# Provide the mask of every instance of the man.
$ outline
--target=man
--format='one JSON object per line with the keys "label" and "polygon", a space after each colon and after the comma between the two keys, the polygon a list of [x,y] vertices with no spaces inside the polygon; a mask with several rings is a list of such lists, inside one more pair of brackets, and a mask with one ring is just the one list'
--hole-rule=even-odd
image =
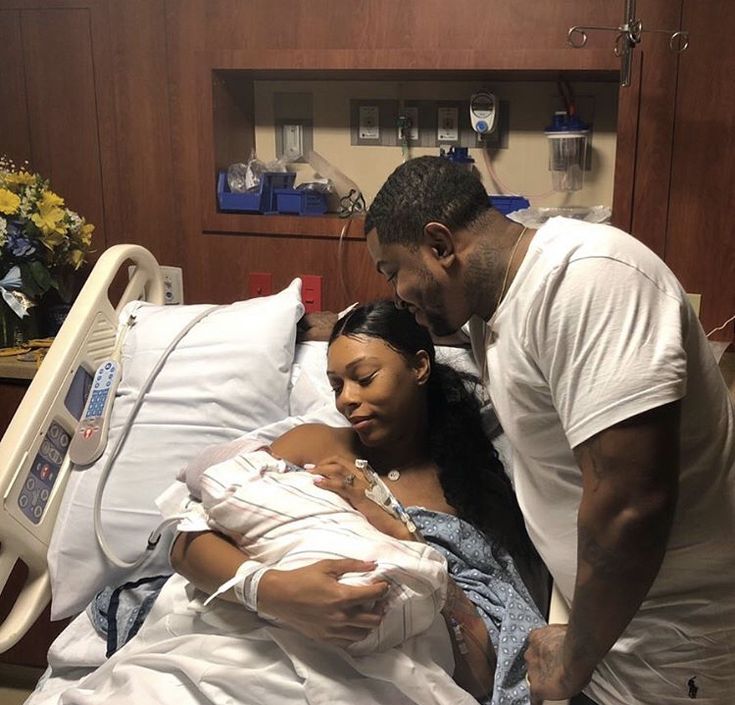
{"label": "man", "polygon": [[532,632],[526,657],[533,704],[569,697],[582,690],[599,705],[702,703],[724,705],[735,698],[735,410],[700,326],[678,281],[659,259],[635,239],[614,228],[554,218],[534,233],[488,208],[486,192],[476,177],[440,157],[424,157],[404,163],[388,178],[368,211],[365,227],[368,247],[377,268],[394,288],[396,300],[437,336],[451,335],[466,323],[484,382],[515,452],[514,483],[529,533],[571,609],[568,626],[554,625]]}

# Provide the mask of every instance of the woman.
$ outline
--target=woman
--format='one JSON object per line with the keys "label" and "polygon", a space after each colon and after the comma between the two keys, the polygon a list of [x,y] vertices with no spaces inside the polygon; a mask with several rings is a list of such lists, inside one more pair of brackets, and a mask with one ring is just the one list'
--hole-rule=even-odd
{"label": "woman", "polygon": [[[523,681],[522,644],[528,630],[541,622],[506,552],[527,572],[536,563],[511,486],[494,450],[482,430],[478,402],[467,386],[468,380],[454,370],[436,362],[430,336],[407,311],[396,309],[391,302],[378,302],[353,310],[337,322],[329,341],[327,372],[338,409],[351,424],[346,429],[314,424],[297,427],[272,444],[271,453],[302,467],[313,465],[314,483],[343,497],[380,531],[399,539],[415,539],[405,522],[388,514],[364,495],[367,483],[355,465],[356,458],[366,459],[404,507],[426,541],[446,555],[451,579],[449,595],[443,612],[452,641],[456,682],[479,699],[490,701],[494,680],[499,702],[525,702],[527,697]],[[258,589],[257,608],[319,641],[357,642],[380,622],[380,613],[364,606],[384,594],[386,586],[380,583],[366,588],[345,588],[336,581],[341,573],[369,568],[356,562],[322,562],[315,567],[289,571],[269,570],[263,574]],[[219,536],[209,533],[179,536],[172,552],[174,568],[209,593],[232,576],[243,562],[242,552]],[[511,594],[525,603],[514,624],[505,618],[505,606],[497,604]],[[319,595],[320,577],[329,572],[334,580],[334,595]],[[500,643],[516,643],[503,649],[503,658],[498,660],[495,645]],[[224,598],[235,601],[231,592]],[[496,662],[501,676],[496,679]]]}

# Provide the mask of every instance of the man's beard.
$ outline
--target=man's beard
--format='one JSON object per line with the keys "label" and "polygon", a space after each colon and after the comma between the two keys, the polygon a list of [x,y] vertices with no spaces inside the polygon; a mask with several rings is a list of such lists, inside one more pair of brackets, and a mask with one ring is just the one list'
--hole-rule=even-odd
{"label": "man's beard", "polygon": [[427,283],[425,289],[423,300],[427,305],[432,305],[431,309],[422,307],[421,312],[426,321],[425,325],[433,335],[440,337],[451,335],[457,331],[458,326],[452,326],[448,320],[440,286],[434,278],[429,272],[425,272],[424,279]]}

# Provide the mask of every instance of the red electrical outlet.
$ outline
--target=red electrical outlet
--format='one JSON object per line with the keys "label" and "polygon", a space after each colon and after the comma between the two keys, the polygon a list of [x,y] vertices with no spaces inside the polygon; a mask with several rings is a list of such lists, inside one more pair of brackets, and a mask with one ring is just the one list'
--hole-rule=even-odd
{"label": "red electrical outlet", "polygon": [[251,272],[248,276],[248,292],[249,298],[250,298],[272,295],[272,273],[265,273]]}
{"label": "red electrical outlet", "polygon": [[302,282],[302,299],[306,313],[316,312],[322,310],[322,276],[318,275],[300,275]]}

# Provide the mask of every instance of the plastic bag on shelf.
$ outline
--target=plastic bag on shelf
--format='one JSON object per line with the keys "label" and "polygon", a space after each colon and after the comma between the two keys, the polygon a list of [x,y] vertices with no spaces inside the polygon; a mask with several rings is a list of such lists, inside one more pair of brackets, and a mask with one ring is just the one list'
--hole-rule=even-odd
{"label": "plastic bag on shelf", "polygon": [[230,192],[237,193],[247,192],[246,180],[247,164],[241,163],[235,163],[228,166],[226,176],[228,187]]}
{"label": "plastic bag on shelf", "polygon": [[285,155],[273,160],[268,162],[265,166],[265,171],[270,172],[287,172],[287,165],[290,161]]}
{"label": "plastic bag on shelf", "polygon": [[507,214],[508,218],[529,228],[536,229],[540,227],[550,218],[560,216],[572,218],[592,223],[609,223],[611,215],[611,208],[601,205],[588,207],[580,206],[558,207],[531,207],[517,210]]}
{"label": "plastic bag on shelf", "polygon": [[328,195],[336,193],[333,182],[327,178],[321,178],[315,177],[309,181],[301,183],[300,185],[296,187],[299,190],[312,191]]}
{"label": "plastic bag on shelf", "polygon": [[286,164],[287,160],[283,157],[273,161],[266,163],[258,158],[254,149],[252,149],[248,163],[235,163],[228,166],[227,173],[227,182],[230,191],[236,193],[251,192],[255,192],[259,191],[262,174],[266,172],[287,172]]}

